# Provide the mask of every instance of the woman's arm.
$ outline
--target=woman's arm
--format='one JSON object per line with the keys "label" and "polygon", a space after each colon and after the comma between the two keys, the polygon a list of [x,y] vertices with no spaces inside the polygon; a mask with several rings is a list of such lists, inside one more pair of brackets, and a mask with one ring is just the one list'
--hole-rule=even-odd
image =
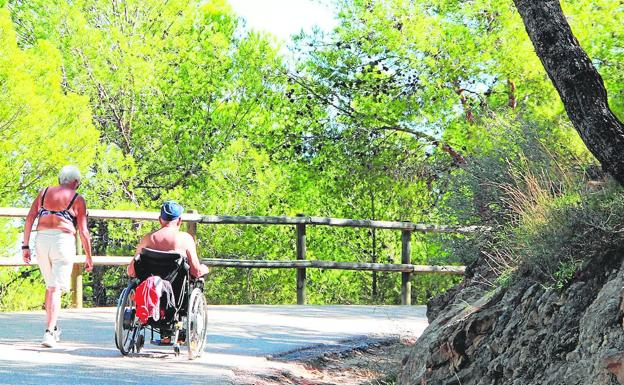
{"label": "woman's arm", "polygon": [[[32,203],[29,211],[26,217],[24,232],[23,237],[23,246],[28,246],[29,244],[33,225],[39,209],[41,198],[42,191],[40,191],[37,196]],[[26,248],[22,248],[23,261],[26,263],[30,263],[31,255],[30,249]]]}
{"label": "woman's arm", "polygon": [[81,241],[86,256],[85,265],[85,271],[91,271],[93,267],[92,254],[90,239],[90,235],[88,230],[87,217],[87,213],[86,202],[82,196],[78,196],[74,205],[74,210],[76,214],[77,224],[77,231]]}

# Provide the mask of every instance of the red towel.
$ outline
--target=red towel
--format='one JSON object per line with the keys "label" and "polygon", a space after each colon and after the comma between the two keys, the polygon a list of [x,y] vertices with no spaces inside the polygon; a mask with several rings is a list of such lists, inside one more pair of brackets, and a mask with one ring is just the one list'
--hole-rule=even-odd
{"label": "red towel", "polygon": [[136,289],[135,299],[136,305],[136,315],[143,325],[147,324],[149,317],[152,317],[154,321],[158,321],[161,315],[160,306],[160,299],[162,291],[162,279],[157,276],[151,276],[139,284]]}

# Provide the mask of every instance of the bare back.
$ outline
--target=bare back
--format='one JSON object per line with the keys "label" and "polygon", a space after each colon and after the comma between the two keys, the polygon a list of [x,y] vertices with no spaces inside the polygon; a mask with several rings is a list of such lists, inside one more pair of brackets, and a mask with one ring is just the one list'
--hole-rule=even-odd
{"label": "bare back", "polygon": [[161,251],[175,251],[188,256],[187,253],[191,247],[191,241],[193,250],[194,248],[194,242],[190,234],[183,232],[176,228],[170,227],[164,227],[156,231],[145,236],[143,247]]}
{"label": "bare back", "polygon": [[[165,226],[160,229],[144,236],[138,245],[135,254],[139,254],[143,248],[148,248],[159,251],[170,252],[176,252],[187,257],[187,260],[190,266],[190,274],[195,277],[200,277],[209,272],[207,266],[201,264],[198,257],[194,238],[188,233],[179,230],[179,226]],[[134,259],[128,267],[128,274],[134,277]]]}
{"label": "bare back", "polygon": [[[65,210],[72,201],[75,194],[75,190],[61,186],[48,187],[44,199],[43,207],[48,210],[57,211]],[[52,229],[58,229],[75,235],[76,229],[71,221],[56,215],[43,215],[39,217],[37,225],[37,230]],[[82,197],[78,195],[68,212],[75,218],[79,218],[86,215],[86,206]],[[33,204],[40,208],[43,194],[43,190],[38,196]]]}
{"label": "bare back", "polygon": [[[78,233],[86,256],[85,267],[90,272],[92,268],[91,247],[90,238],[87,221],[87,206],[84,198],[76,193],[76,188],[80,185],[78,179],[58,186],[49,187],[41,191],[33,201],[26,217],[23,242],[25,246],[29,244],[31,234],[33,225],[38,218],[36,230],[60,230],[74,235]],[[26,263],[30,263],[30,250],[26,247],[23,250],[23,258]]]}

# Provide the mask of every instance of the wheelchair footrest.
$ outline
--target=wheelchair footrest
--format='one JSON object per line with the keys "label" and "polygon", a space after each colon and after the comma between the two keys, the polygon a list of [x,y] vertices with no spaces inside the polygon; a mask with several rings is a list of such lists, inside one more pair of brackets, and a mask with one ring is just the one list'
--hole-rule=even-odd
{"label": "wheelchair footrest", "polygon": [[170,340],[170,341],[163,342],[162,340],[150,340],[150,344],[160,346],[170,346],[174,345],[174,342]]}
{"label": "wheelchair footrest", "polygon": [[[174,341],[172,340],[165,342],[164,342],[161,340],[151,340],[150,343],[151,345],[162,346],[172,346],[174,345]],[[180,345],[185,345],[186,343],[186,341],[184,340],[180,340],[179,338],[178,343]]]}

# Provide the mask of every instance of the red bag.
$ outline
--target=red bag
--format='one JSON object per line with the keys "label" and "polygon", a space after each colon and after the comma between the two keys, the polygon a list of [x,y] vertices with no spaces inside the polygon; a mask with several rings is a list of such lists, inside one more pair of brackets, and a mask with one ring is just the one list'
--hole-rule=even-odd
{"label": "red bag", "polygon": [[142,325],[146,325],[150,317],[155,321],[159,320],[161,316],[160,301],[162,290],[162,279],[157,276],[151,276],[138,285],[135,292],[136,314]]}

